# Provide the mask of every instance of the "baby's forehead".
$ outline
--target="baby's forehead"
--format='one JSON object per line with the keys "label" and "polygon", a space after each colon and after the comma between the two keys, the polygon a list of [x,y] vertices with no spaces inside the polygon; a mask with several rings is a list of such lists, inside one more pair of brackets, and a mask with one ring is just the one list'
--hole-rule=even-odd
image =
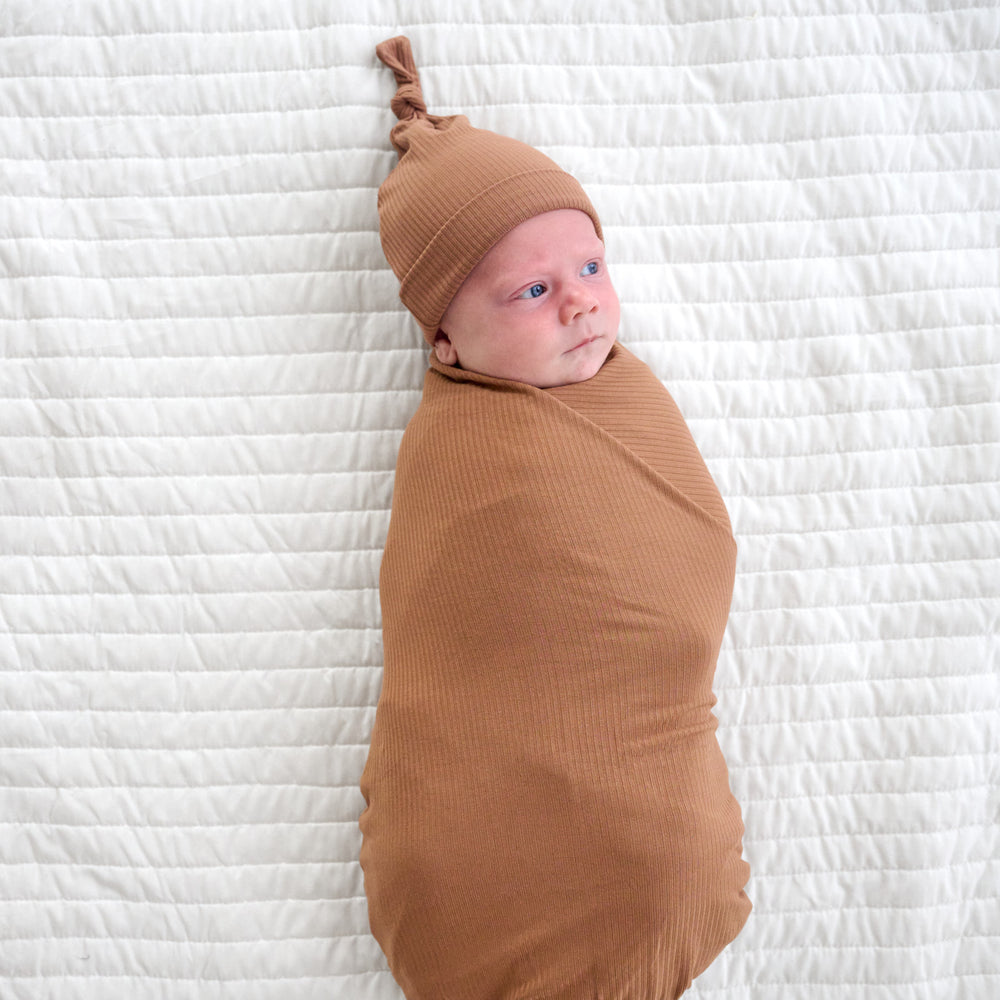
{"label": "baby's forehead", "polygon": [[504,270],[528,268],[544,265],[568,255],[596,255],[602,253],[604,246],[594,227],[592,220],[585,213],[573,210],[561,210],[532,217],[513,229],[487,252],[480,265]]}

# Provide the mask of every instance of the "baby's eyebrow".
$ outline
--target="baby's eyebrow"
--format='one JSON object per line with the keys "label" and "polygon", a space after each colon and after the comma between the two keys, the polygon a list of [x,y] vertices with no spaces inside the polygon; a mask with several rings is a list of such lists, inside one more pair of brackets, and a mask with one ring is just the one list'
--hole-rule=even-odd
{"label": "baby's eyebrow", "polygon": [[514,294],[532,286],[536,284],[547,284],[546,280],[542,277],[535,277],[511,279],[504,283],[498,290],[503,294]]}

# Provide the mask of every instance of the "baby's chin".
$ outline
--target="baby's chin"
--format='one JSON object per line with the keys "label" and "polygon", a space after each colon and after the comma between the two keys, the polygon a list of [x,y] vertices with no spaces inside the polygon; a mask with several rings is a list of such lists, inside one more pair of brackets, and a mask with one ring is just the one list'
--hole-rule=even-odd
{"label": "baby's chin", "polygon": [[595,341],[579,349],[581,356],[577,363],[578,367],[571,382],[584,381],[594,377],[603,366],[616,340],[616,336],[607,336]]}
{"label": "baby's chin", "polygon": [[539,379],[530,383],[540,388],[554,388],[559,386],[579,383],[593,378],[603,366],[617,338],[613,336],[609,338],[603,337],[578,349],[569,358],[570,364],[564,368],[560,365],[560,370],[550,373],[546,379]]}

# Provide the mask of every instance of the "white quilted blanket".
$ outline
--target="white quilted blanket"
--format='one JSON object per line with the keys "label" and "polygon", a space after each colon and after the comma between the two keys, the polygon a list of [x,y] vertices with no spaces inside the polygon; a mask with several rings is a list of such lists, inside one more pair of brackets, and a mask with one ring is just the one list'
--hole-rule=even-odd
{"label": "white quilted blanket", "polygon": [[623,340],[661,375],[685,413],[731,511],[740,553],[733,612],[718,671],[720,735],[746,822],[754,912],[744,932],[691,991],[716,1000],[990,1000],[1000,994],[1000,526],[1000,7],[935,0],[695,0],[689,3],[526,0],[240,3],[10,0],[0,6],[0,993],[4,999],[399,1000],[368,926],[358,858],[359,780],[381,677],[377,580],[400,434],[417,402],[426,357],[378,246],[375,189],[391,168],[392,76],[374,57],[375,43],[400,32],[410,35],[431,109],[533,142],[581,179],[602,214],[623,308]]}

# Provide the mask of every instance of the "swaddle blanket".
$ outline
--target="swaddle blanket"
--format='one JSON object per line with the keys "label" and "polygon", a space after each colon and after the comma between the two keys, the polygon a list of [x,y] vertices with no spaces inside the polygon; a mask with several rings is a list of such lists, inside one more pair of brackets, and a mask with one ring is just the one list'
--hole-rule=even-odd
{"label": "swaddle blanket", "polygon": [[386,669],[363,784],[362,857],[371,926],[408,998],[618,1000],[678,996],[738,932],[749,914],[740,812],[715,735],[712,676],[730,605],[736,549],[724,505],[674,401],[651,370],[618,344],[598,374],[586,382],[545,390],[452,368],[432,359],[421,403],[403,438],[380,581]]}

